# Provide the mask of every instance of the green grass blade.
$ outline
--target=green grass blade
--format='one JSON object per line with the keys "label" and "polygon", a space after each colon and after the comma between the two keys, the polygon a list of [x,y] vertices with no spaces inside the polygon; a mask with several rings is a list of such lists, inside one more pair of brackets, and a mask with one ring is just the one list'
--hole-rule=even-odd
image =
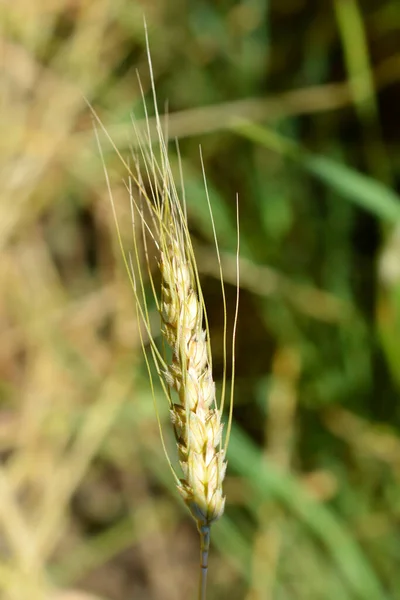
{"label": "green grass blade", "polygon": [[321,156],[308,152],[291,140],[287,139],[273,131],[254,124],[246,124],[235,130],[238,134],[280,154],[285,157],[290,158],[303,167],[305,171],[321,181],[341,196],[385,221],[392,223],[400,222],[400,197],[388,187],[372,178],[359,172],[352,168],[327,157]]}
{"label": "green grass blade", "polygon": [[237,427],[233,427],[229,452],[229,465],[248,480],[253,491],[257,496],[257,500],[262,500],[272,496],[281,502],[308,527],[311,533],[325,546],[337,568],[345,579],[348,586],[357,598],[365,600],[384,600],[388,598],[374,572],[358,545],[346,528],[345,524],[340,521],[333,511],[312,499],[294,477],[287,473],[281,472],[263,460],[258,449],[244,433]]}

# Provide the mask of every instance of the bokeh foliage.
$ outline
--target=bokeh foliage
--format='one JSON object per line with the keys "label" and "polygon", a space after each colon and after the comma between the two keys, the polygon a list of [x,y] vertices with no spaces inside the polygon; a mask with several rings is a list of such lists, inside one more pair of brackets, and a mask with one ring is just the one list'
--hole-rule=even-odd
{"label": "bokeh foliage", "polygon": [[[152,109],[142,14],[146,13],[160,110],[167,108],[169,137],[179,139],[189,214],[210,320],[216,379],[222,377],[222,309],[218,272],[198,152],[201,144],[223,261],[231,317],[235,298],[235,196],[239,194],[241,241],[241,307],[237,340],[235,418],[229,457],[226,515],[213,531],[209,597],[249,600],[390,599],[399,598],[400,516],[400,199],[399,194],[400,12],[397,0],[248,0],[238,1],[15,0],[1,5],[1,79],[0,326],[0,444],[1,596],[8,599],[121,599],[192,598],[197,574],[197,532],[177,495],[163,456],[141,349],[133,297],[119,251],[88,102],[92,104],[124,158],[129,156],[133,139],[131,118],[144,118],[136,70]],[[125,171],[112,147],[102,142],[128,250],[130,221]],[[171,160],[179,172],[174,147]]]}

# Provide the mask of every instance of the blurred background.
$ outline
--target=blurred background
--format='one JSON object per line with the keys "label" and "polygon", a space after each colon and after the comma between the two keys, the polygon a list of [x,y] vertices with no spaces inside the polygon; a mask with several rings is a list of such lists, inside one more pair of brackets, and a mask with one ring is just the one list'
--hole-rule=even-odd
{"label": "blurred background", "polygon": [[[139,123],[144,116],[136,70],[152,111],[143,21],[146,14],[160,111],[169,111],[169,137],[179,139],[189,216],[210,321],[216,380],[221,381],[223,320],[220,284],[198,153],[201,144],[226,279],[230,328],[235,303],[235,196],[239,194],[241,229],[241,303],[237,337],[235,413],[226,483],[227,505],[225,517],[213,527],[208,598],[239,600],[385,600],[400,598],[400,157],[400,13],[398,0],[141,0],[5,0],[1,5],[0,373],[0,597],[9,600],[181,600],[195,597],[198,566],[198,536],[189,514],[177,494],[162,451],[142,352],[133,296],[118,247],[106,184],[87,99],[96,111],[123,157],[128,159],[133,142],[132,112]],[[100,135],[120,221],[127,230],[125,248],[130,249],[127,173],[105,136]],[[171,453],[175,448],[166,412],[162,416]],[[170,159],[178,171],[175,148]]]}

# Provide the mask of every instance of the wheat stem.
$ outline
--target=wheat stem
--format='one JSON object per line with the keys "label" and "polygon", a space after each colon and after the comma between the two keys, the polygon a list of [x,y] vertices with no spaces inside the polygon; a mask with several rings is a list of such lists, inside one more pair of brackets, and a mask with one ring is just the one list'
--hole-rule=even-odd
{"label": "wheat stem", "polygon": [[199,600],[206,600],[207,577],[208,571],[208,560],[210,541],[210,526],[204,526],[199,529],[200,537],[200,571],[199,592],[198,596]]}

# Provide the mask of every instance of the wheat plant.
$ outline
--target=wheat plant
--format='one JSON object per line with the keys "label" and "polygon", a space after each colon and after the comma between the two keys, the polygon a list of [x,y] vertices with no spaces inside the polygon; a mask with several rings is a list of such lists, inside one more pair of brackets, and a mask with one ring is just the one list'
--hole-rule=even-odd
{"label": "wheat plant", "polygon": [[[179,185],[175,180],[168,153],[168,137],[159,115],[150,53],[146,30],[147,50],[155,114],[156,148],[151,144],[154,136],[149,120],[142,87],[139,80],[146,118],[144,128],[133,119],[136,152],[133,156],[133,169],[114,146],[129,175],[127,186],[130,202],[133,231],[133,251],[126,252],[123,244],[110,182],[104,160],[102,156],[118,238],[136,301],[137,316],[143,326],[141,336],[163,448],[179,492],[195,521],[200,537],[200,566],[199,599],[205,600],[211,525],[224,513],[225,499],[222,486],[227,466],[226,457],[232,418],[234,381],[236,324],[238,315],[239,263],[237,258],[237,291],[232,340],[231,386],[229,395],[228,422],[224,437],[222,418],[227,385],[227,307],[219,248],[206,181],[203,161],[201,157],[207,203],[219,267],[224,314],[224,328],[223,345],[224,369],[221,393],[218,400],[212,370],[212,357],[206,309],[188,223],[181,164],[179,159]],[[169,406],[172,427],[175,437],[181,473],[177,473],[167,452],[153,382],[151,361],[153,361]],[[159,318],[159,331],[153,332],[151,315],[146,297],[145,280],[148,276]],[[158,293],[151,266],[154,248],[162,285]],[[94,111],[98,123],[112,144],[111,138]],[[237,257],[239,250],[239,238],[238,234]],[[161,335],[161,345],[156,341]]]}

